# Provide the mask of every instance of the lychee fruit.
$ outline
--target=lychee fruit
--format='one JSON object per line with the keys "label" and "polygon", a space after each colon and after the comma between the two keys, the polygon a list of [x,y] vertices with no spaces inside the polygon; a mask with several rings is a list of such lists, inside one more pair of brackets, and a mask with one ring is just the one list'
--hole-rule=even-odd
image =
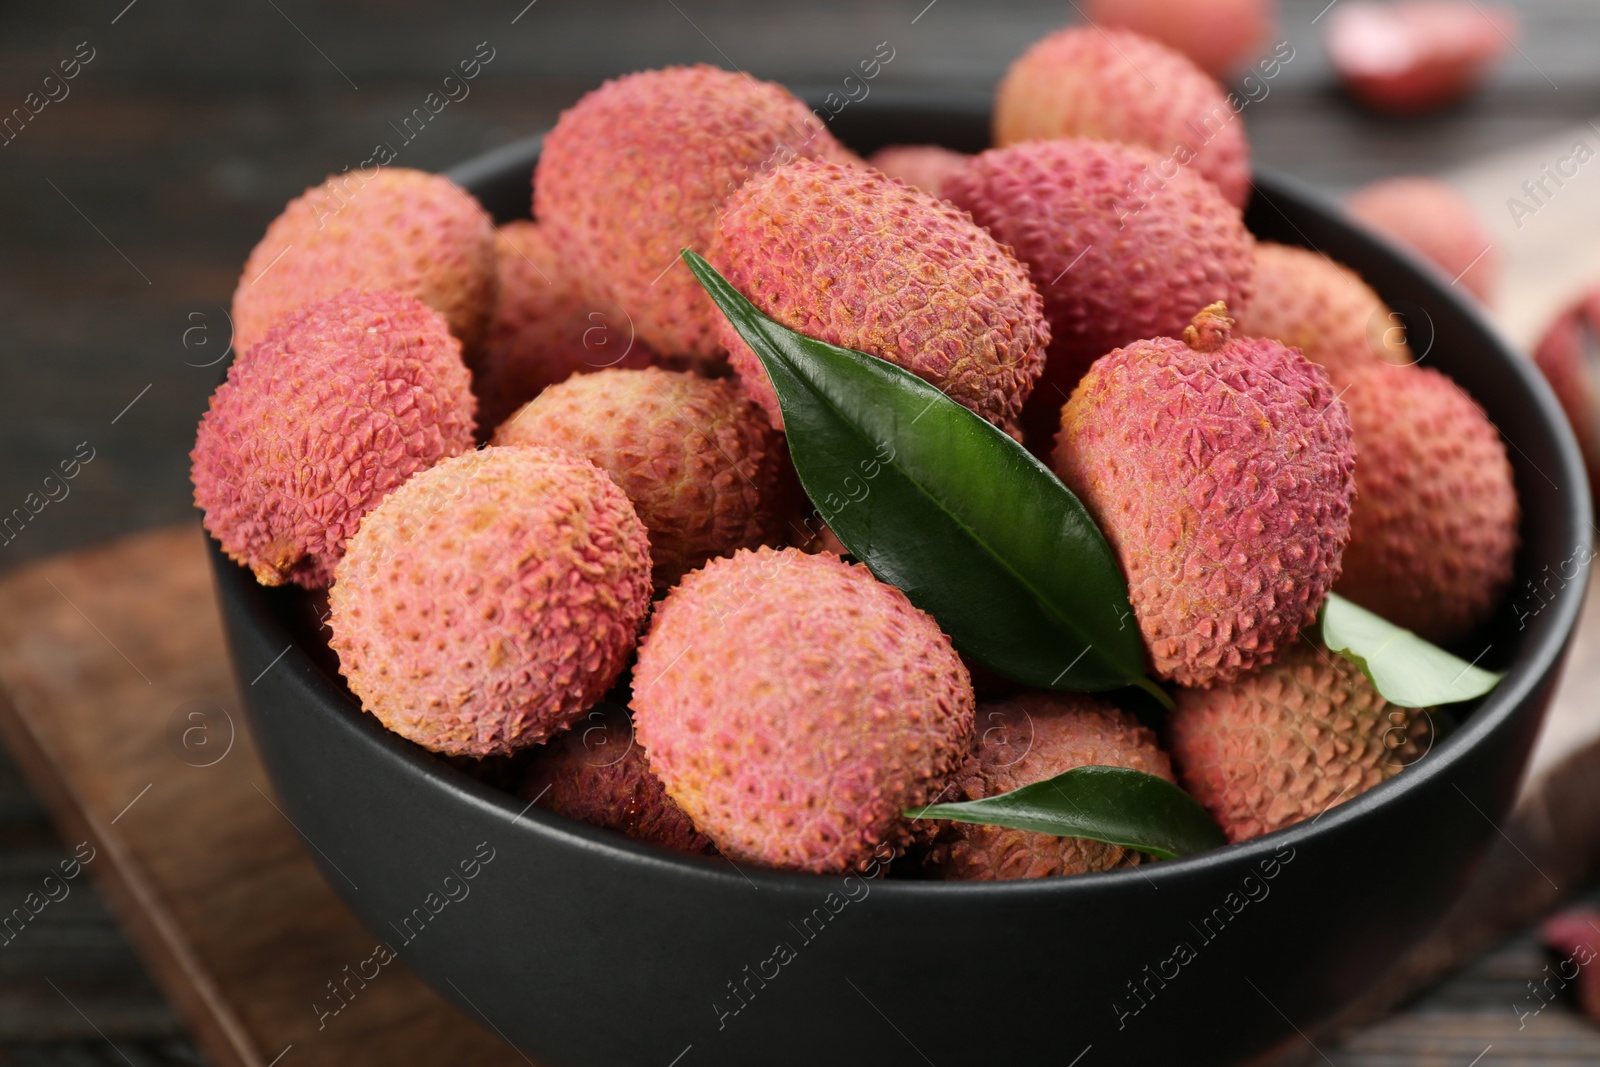
{"label": "lychee fruit", "polygon": [[1155,40],[1183,53],[1215,78],[1226,78],[1257,57],[1276,27],[1276,4],[1271,0],[1085,0],[1082,11],[1092,26],[1121,28]]}
{"label": "lychee fruit", "polygon": [[974,700],[967,669],[933,619],[914,607],[902,592],[830,554],[761,548],[718,559],[686,577],[659,606],[635,667],[633,707],[638,739],[673,800],[732,860],[821,873],[854,870],[883,845],[899,846],[910,838],[904,809],[930,802],[967,753],[973,738]]}
{"label": "lychee fruit", "polygon": [[523,799],[564,816],[622,833],[630,837],[680,851],[705,854],[715,850],[711,842],[668,797],[659,779],[651,772],[643,747],[636,743],[630,715],[625,707],[603,701],[577,720],[570,728],[538,749],[516,791]]}
{"label": "lychee fruit", "polygon": [[264,586],[290,581],[311,589],[327,586],[336,563],[364,515],[413,474],[472,447],[474,401],[459,345],[441,316],[412,297],[395,293],[349,291],[310,305],[282,321],[234,361],[201,420],[191,457],[195,504],[204,512],[204,525],[232,560],[249,568]]}
{"label": "lychee fruit", "polygon": [[[1080,694],[1027,692],[1004,701],[980,705],[977,710],[977,737],[971,754],[936,802],[962,802],[1000,795],[1083,766],[1114,766],[1140,771],[1175,782],[1167,755],[1159,749],[1155,735],[1131,716],[1100,699]],[[1136,865],[1145,857],[1135,850],[1095,840],[955,821],[931,820],[936,829],[922,865],[932,874],[945,879],[1000,880],[1076,874]]]}
{"label": "lychee fruit", "polygon": [[939,196],[942,183],[947,177],[963,168],[972,157],[966,153],[959,152],[936,145],[889,145],[875,152],[866,159],[868,163],[883,173],[930,194]]}
{"label": "lychee fruit", "polygon": [[1347,0],[1332,11],[1324,33],[1329,60],[1350,94],[1375,111],[1412,114],[1438,110],[1467,96],[1483,81],[1491,67],[1513,47],[1519,28],[1514,11],[1503,7],[1487,7],[1472,0],[1406,0],[1383,4],[1359,0]]}
{"label": "lychee fruit", "polygon": [[610,301],[592,297],[569,263],[555,252],[542,225],[524,219],[499,227],[495,244],[500,293],[481,357],[473,368],[474,388],[479,400],[479,427],[491,431],[523,404],[572,375],[610,368],[640,368],[654,364],[655,354],[636,338],[624,312]]}
{"label": "lychee fruit", "polygon": [[1161,337],[1116,350],[1093,364],[1066,406],[1053,460],[1056,472],[1095,517],[1120,562],[1151,664],[1160,676],[1186,686],[1210,686],[1269,663],[1316,615],[1336,579],[1349,532],[1356,460],[1349,418],[1323,371],[1294,350],[1268,339],[1234,338],[1224,308],[1217,304],[1198,315],[1181,340]]}
{"label": "lychee fruit", "polygon": [[682,248],[706,249],[723,202],[747,180],[801,158],[855,161],[803,102],[778,85],[705,65],[641,72],[604,83],[563,114],[545,140],[535,176],[535,215],[548,229],[555,248],[631,317],[639,339],[665,356],[694,356],[710,366],[722,361],[717,328],[722,317],[679,257]]}
{"label": "lychee fruit", "polygon": [[1498,283],[1499,264],[1492,237],[1470,201],[1447,183],[1433,178],[1414,176],[1388,179],[1369,184],[1347,198],[1346,205],[1351,214],[1374,229],[1420,254],[1485,304],[1491,303]]}
{"label": "lychee fruit", "polygon": [[543,741],[573,723],[611,688],[633,650],[651,595],[648,535],[625,495],[605,473],[585,459],[557,449],[534,446],[482,449],[444,462],[411,478],[365,518],[336,569],[330,600],[331,644],[352,693],[389,729],[435,752],[478,757],[507,754]]}
{"label": "lychee fruit", "polygon": [[445,177],[405,168],[390,167],[336,174],[289,203],[249,255],[232,299],[235,352],[247,352],[275,323],[305,306],[348,289],[391,290],[413,296],[442,314],[471,362],[475,357],[493,313],[496,289],[493,222],[475,198]]}
{"label": "lychee fruit", "polygon": [[994,141],[999,148],[1023,141],[1081,137],[1138,145],[1158,153],[1165,172],[1190,168],[1216,184],[1230,203],[1242,208],[1251,193],[1249,153],[1243,121],[1225,89],[1186,56],[1149,38],[1115,28],[1070,27],[1039,40],[1011,65],[999,86],[994,112]]}
{"label": "lychee fruit", "polygon": [[[1544,945],[1563,959],[1552,969],[1563,986],[1568,980],[1576,983],[1575,995],[1578,1006],[1590,1022],[1600,1022],[1600,967],[1593,966],[1600,953],[1600,910],[1586,906],[1567,908],[1546,918],[1540,925],[1539,936]],[[1537,997],[1542,1007],[1545,998],[1535,989],[1531,997]],[[1519,1019],[1525,1011],[1518,1009]],[[1543,983],[1548,991],[1549,987],[1547,980]]]}
{"label": "lychee fruit", "polygon": [[1392,311],[1354,271],[1316,251],[1269,242],[1257,242],[1254,254],[1254,292],[1250,305],[1237,315],[1237,329],[1243,335],[1270,338],[1300,349],[1307,358],[1325,368],[1337,383],[1346,373],[1376,362],[1406,364],[1416,361],[1407,340],[1407,321]]}
{"label": "lychee fruit", "polygon": [[943,184],[943,195],[1016,253],[1042,296],[1052,338],[1043,373],[1023,417],[1026,440],[1043,453],[1058,429],[1060,408],[1090,363],[1114,349],[1144,338],[1179,335],[1198,312],[1218,300],[1232,307],[1248,305],[1252,295],[1252,239],[1239,213],[1211,183],[1180,167],[1165,177],[1157,154],[1139,147],[1082,139],[1028,142],[983,153]]}
{"label": "lychee fruit", "polygon": [[655,589],[661,593],[713,557],[782,540],[798,496],[783,436],[773,428],[764,413],[731,382],[652,368],[643,370],[610,370],[574,377],[543,392],[498,429],[492,441],[497,445],[543,444],[582,455],[607,472],[626,493],[649,532]]}
{"label": "lychee fruit", "polygon": [[[1005,427],[1015,422],[1042,367],[1050,335],[1039,295],[1016,259],[962,210],[873,170],[802,160],[750,181],[728,200],[708,256],[713,265],[766,315],[803,334],[885,359],[914,373],[992,423]],[[782,412],[764,366],[726,319],[720,330],[741,384],[782,429]]]}
{"label": "lychee fruit", "polygon": [[1596,292],[1564,313],[1552,325],[1535,350],[1534,359],[1553,389],[1570,423],[1584,456],[1593,495],[1600,498],[1600,390],[1596,386],[1597,362],[1595,336],[1600,330],[1600,292]]}
{"label": "lychee fruit", "polygon": [[1375,366],[1350,376],[1343,397],[1349,411],[1358,455],[1357,496],[1337,591],[1367,609],[1436,643],[1450,642],[1492,615],[1511,583],[1518,540],[1519,507],[1505,445],[1481,408],[1448,377],[1430,368]]}
{"label": "lychee fruit", "polygon": [[1432,725],[1427,712],[1389,704],[1355,664],[1304,641],[1285,650],[1277,662],[1212,689],[1181,689],[1167,723],[1169,749],[1182,786],[1211,813],[1232,842],[1242,841],[1315,817],[1385,781],[1422,757],[1431,745]]}

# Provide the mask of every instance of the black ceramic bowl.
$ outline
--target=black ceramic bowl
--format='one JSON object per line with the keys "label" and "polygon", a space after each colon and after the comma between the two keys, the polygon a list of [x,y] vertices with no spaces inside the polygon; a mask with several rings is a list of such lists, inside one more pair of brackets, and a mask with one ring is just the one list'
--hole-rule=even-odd
{"label": "black ceramic bowl", "polygon": [[[302,594],[259,587],[248,573],[213,552],[229,640],[256,738],[287,813],[315,847],[311,855],[352,909],[436,990],[541,1062],[561,1067],[868,1064],[1231,1064],[1289,1041],[1355,997],[1447,907],[1507,809],[1544,711],[1584,593],[1579,579],[1552,598],[1508,605],[1466,652],[1510,673],[1419,765],[1310,823],[1199,856],[1097,875],[994,884],[875,881],[775,873],[678,856],[523,805],[381,728],[347,693],[310,625]],[[1392,305],[1410,313],[1413,344],[1480,401],[1507,438],[1524,511],[1519,586],[1546,564],[1554,569],[1589,541],[1589,503],[1579,456],[1557,405],[1541,380],[1436,275],[1353,228],[1333,206],[1264,173],[1247,219],[1259,237],[1315,247],[1356,268]],[[987,101],[875,94],[834,119],[840,139],[863,153],[889,142],[937,142],[972,151],[987,143]],[[537,138],[465,163],[451,172],[503,220],[526,216]],[[489,854],[464,899],[432,912],[462,863]]]}

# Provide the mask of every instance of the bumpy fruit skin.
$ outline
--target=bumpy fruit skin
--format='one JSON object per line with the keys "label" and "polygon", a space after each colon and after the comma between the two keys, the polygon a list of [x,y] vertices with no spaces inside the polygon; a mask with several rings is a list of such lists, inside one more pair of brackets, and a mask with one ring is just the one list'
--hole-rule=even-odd
{"label": "bumpy fruit skin", "polygon": [[1181,689],[1167,721],[1169,748],[1183,786],[1215,817],[1231,842],[1243,841],[1313,817],[1389,779],[1421,757],[1431,745],[1431,722],[1427,712],[1388,704],[1356,666],[1341,657],[1301,641],[1270,666],[1210,690]]}
{"label": "bumpy fruit skin", "polygon": [[[729,200],[708,258],[729,281],[767,315],[800,333],[888,360],[934,384],[954,400],[1001,427],[1013,425],[1042,368],[1050,334],[1039,295],[1016,259],[961,209],[869,169],[803,160],[751,181]],[[721,333],[740,383],[782,429],[778,399],[757,356],[724,318]]]}
{"label": "bumpy fruit skin", "polygon": [[1324,373],[1294,350],[1266,339],[1232,339],[1223,309],[1214,306],[1198,315],[1182,341],[1163,337],[1114,351],[1093,365],[1064,409],[1054,468],[1093,514],[1119,559],[1152,665],[1160,676],[1186,686],[1211,686],[1268,663],[1313,619],[1339,574],[1341,554],[1350,536],[1355,460],[1349,417]]}
{"label": "bumpy fruit skin", "polygon": [[673,803],[650,768],[642,746],[637,745],[627,708],[603,702],[578,719],[570,728],[537,750],[517,790],[523,799],[567,817],[626,834],[633,838],[680,851],[704,854],[716,851],[709,838],[698,832],[687,816]]}
{"label": "bumpy fruit skin", "polygon": [[635,669],[633,704],[637,734],[668,793],[700,829],[734,860],[816,872],[843,872],[869,862],[876,848],[910,840],[904,809],[929,802],[966,755],[973,737],[974,703],[969,674],[944,634],[898,590],[832,555],[762,548],[719,559],[685,578],[658,608]]}
{"label": "bumpy fruit skin", "polygon": [[1086,0],[1082,9],[1089,24],[1105,27],[1116,27],[1147,36],[1185,54],[1214,77],[1226,78],[1258,55],[1275,28],[1275,0]]}
{"label": "bumpy fruit skin", "polygon": [[1433,642],[1447,642],[1466,633],[1493,613],[1510,585],[1518,539],[1519,507],[1505,445],[1480,407],[1449,378],[1429,368],[1376,366],[1351,377],[1342,397],[1349,408],[1358,454],[1356,503],[1338,593]]}
{"label": "bumpy fruit skin", "polygon": [[1441,180],[1421,176],[1410,176],[1383,180],[1364,187],[1347,198],[1346,205],[1351,214],[1373,228],[1418,252],[1485,304],[1491,303],[1498,283],[1499,263],[1493,239],[1473,205],[1460,192]]}
{"label": "bumpy fruit skin", "polygon": [[1403,0],[1387,4],[1350,0],[1332,11],[1325,30],[1325,45],[1331,63],[1351,95],[1376,111],[1415,114],[1438,110],[1467,96],[1484,80],[1491,66],[1512,48],[1519,29],[1516,14],[1508,8],[1483,5],[1474,0]]}
{"label": "bumpy fruit skin", "polygon": [[1218,300],[1232,308],[1248,305],[1252,298],[1252,239],[1239,213],[1212,185],[1191,171],[1181,169],[1165,181],[1154,174],[1160,158],[1148,149],[1083,139],[1031,142],[986,152],[944,183],[943,194],[1016,252],[1042,296],[1052,336],[1043,376],[1035,388],[1023,420],[1026,437],[1043,453],[1058,429],[1060,408],[1091,363],[1113,349],[1146,338],[1178,335],[1199,311]]}
{"label": "bumpy fruit skin", "polygon": [[553,244],[631,316],[640,339],[664,355],[697,357],[707,365],[720,364],[722,356],[716,328],[721,316],[678,256],[684,247],[704,252],[725,199],[749,179],[801,157],[855,161],[809,109],[783,87],[705,65],[642,72],[604,83],[563,114],[545,140],[535,176],[535,215],[549,228]]}
{"label": "bumpy fruit skin", "polygon": [[609,473],[630,499],[650,535],[655,589],[661,593],[713,557],[784,539],[797,497],[784,439],[734,383],[652,368],[643,370],[609,370],[574,378],[546,390],[498,429],[493,440],[496,445],[544,444],[582,455]]}
{"label": "bumpy fruit skin", "polygon": [[[977,737],[971,755],[940,798],[940,802],[959,802],[990,797],[1045,780],[1075,768],[1094,765],[1124,767],[1175,781],[1167,755],[1159,749],[1155,735],[1131,716],[1104,701],[1080,694],[1026,692],[1004,701],[981,705],[977,709]],[[1076,874],[1136,865],[1144,858],[1138,851],[1098,841],[954,821],[929,820],[938,829],[923,861],[925,869],[940,879],[1001,880]]]}
{"label": "bumpy fruit skin", "polygon": [[994,118],[994,143],[1001,148],[1023,141],[1083,137],[1143,146],[1180,169],[1189,167],[1216,184],[1230,203],[1242,208],[1252,190],[1245,128],[1226,90],[1184,55],[1146,37],[1115,28],[1070,27],[1039,40],[1012,64],[998,87]]}
{"label": "bumpy fruit skin", "polygon": [[446,178],[411,169],[394,167],[335,175],[293,200],[271,224],[248,258],[233,297],[234,351],[243,352],[254,346],[272,325],[304,306],[347,289],[390,290],[414,296],[443,315],[471,361],[475,358],[493,311],[496,289],[493,223],[476,199]]}
{"label": "bumpy fruit skin", "polygon": [[955,151],[936,145],[891,145],[877,151],[867,158],[867,163],[889,176],[935,196],[941,195],[941,185],[946,178],[963,168],[972,157],[965,153]]}
{"label": "bumpy fruit skin", "polygon": [[235,360],[201,420],[191,456],[195,503],[204,511],[204,525],[232,560],[250,568],[259,582],[270,587],[289,581],[313,590],[328,585],[336,563],[364,515],[413,474],[472,447],[474,401],[459,346],[442,317],[413,298],[394,293],[349,291],[309,306],[270,329],[263,340]]}
{"label": "bumpy fruit skin", "polygon": [[413,477],[367,516],[336,569],[330,600],[331,643],[349,688],[387,728],[438,753],[479,757],[506,754],[542,741],[570,725],[609,690],[633,649],[651,598],[648,534],[625,496],[604,472],[580,457],[546,447],[489,448],[454,458]]}
{"label": "bumpy fruit skin", "polygon": [[1250,305],[1237,316],[1237,330],[1244,335],[1270,338],[1300,349],[1307,358],[1325,368],[1336,383],[1342,384],[1345,375],[1375,362],[1408,364],[1415,360],[1406,340],[1405,324],[1354,271],[1313,250],[1260,241],[1254,252],[1254,294]]}
{"label": "bumpy fruit skin", "polygon": [[479,423],[484,430],[492,430],[526,402],[570,376],[614,367],[638,369],[654,364],[657,356],[635,337],[626,316],[616,305],[589,295],[584,284],[552,246],[543,226],[523,219],[499,227],[495,245],[500,294],[480,359],[473,369],[474,388],[479,400]]}

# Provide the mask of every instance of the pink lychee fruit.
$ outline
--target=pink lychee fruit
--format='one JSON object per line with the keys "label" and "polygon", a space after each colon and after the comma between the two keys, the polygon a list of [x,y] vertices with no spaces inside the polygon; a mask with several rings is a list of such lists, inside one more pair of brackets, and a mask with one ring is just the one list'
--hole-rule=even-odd
{"label": "pink lychee fruit", "polygon": [[1226,78],[1257,57],[1276,28],[1276,5],[1274,0],[1085,0],[1082,10],[1090,25],[1125,29],[1160,42],[1184,54],[1215,78]]}
{"label": "pink lychee fruit", "polygon": [[939,196],[942,183],[950,175],[963,168],[972,157],[966,153],[959,152],[936,145],[889,145],[868,156],[867,162],[885,174],[930,194]]}
{"label": "pink lychee fruit", "polygon": [[1349,211],[1361,221],[1420,254],[1485,304],[1491,303],[1499,280],[1499,259],[1492,237],[1474,206],[1459,191],[1437,179],[1417,176],[1387,179],[1367,185],[1350,196],[1346,202]]}
{"label": "pink lychee fruit", "polygon": [[1514,46],[1518,31],[1517,15],[1508,8],[1481,4],[1473,0],[1403,0],[1393,3],[1346,0],[1329,13],[1324,42],[1331,62],[1347,89],[1356,99],[1378,112],[1419,113],[1437,110],[1468,96],[1485,78],[1490,68]]}

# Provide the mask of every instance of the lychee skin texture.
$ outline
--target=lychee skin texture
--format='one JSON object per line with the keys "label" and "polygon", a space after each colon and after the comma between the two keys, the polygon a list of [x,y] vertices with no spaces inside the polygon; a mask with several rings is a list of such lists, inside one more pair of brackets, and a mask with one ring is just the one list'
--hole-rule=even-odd
{"label": "lychee skin texture", "polygon": [[[1079,767],[1094,765],[1124,767],[1175,781],[1167,755],[1159,749],[1154,734],[1131,716],[1100,699],[1078,694],[1027,692],[1001,702],[977,707],[977,736],[972,753],[940,802],[969,801],[1002,794]],[[923,865],[935,877],[948,879],[1000,880],[1076,874],[1137,865],[1144,857],[1134,850],[1085,838],[1065,837],[995,826],[936,820],[937,831]]]}
{"label": "lychee skin texture", "polygon": [[1449,378],[1429,368],[1377,366],[1352,377],[1342,397],[1349,409],[1358,455],[1356,503],[1338,593],[1433,642],[1449,642],[1491,616],[1511,584],[1518,538],[1519,506],[1504,443],[1480,407]]}
{"label": "lychee skin texture", "polygon": [[[1014,423],[1041,370],[1050,335],[1039,296],[1023,268],[1007,249],[953,205],[868,169],[803,160],[751,181],[728,201],[708,258],[730,283],[772,319],[813,338],[880,357],[919,376],[992,423],[1005,427]],[[781,430],[782,416],[775,392],[759,359],[725,318],[720,330],[740,383]]]}
{"label": "lychee skin texture", "polygon": [[554,448],[489,448],[454,458],[413,477],[365,519],[337,568],[330,598],[331,644],[349,688],[387,728],[438,753],[479,757],[506,754],[542,741],[570,725],[607,692],[626,663],[650,603],[649,546],[646,531],[622,491],[592,463]]}
{"label": "lychee skin texture", "polygon": [[545,140],[535,176],[535,215],[548,227],[555,247],[631,316],[639,338],[665,356],[694,356],[710,366],[722,363],[717,327],[722,317],[678,256],[684,247],[704,252],[725,199],[748,180],[801,157],[851,162],[856,158],[836,142],[818,117],[783,87],[705,65],[641,72],[604,83],[563,114]]}
{"label": "lychee skin texture", "polygon": [[1334,382],[1341,385],[1346,374],[1375,363],[1409,364],[1416,361],[1406,339],[1405,324],[1354,271],[1312,250],[1267,242],[1257,242],[1254,255],[1254,294],[1250,304],[1237,317],[1237,331],[1243,335],[1270,338],[1300,349],[1307,358],[1325,368]]}
{"label": "lychee skin texture", "polygon": [[1381,783],[1422,757],[1431,745],[1431,723],[1427,712],[1388,704],[1359,669],[1343,658],[1303,642],[1287,650],[1276,663],[1215,689],[1181,689],[1166,723],[1170,750],[1182,784],[1216,819],[1231,842],[1240,842],[1308,819]]}
{"label": "lychee skin texture", "polygon": [[443,318],[411,297],[393,293],[349,291],[309,306],[270,329],[263,340],[235,360],[201,420],[191,456],[195,503],[204,511],[203,524],[233,561],[250,568],[261,584],[273,586],[289,581],[311,589],[326,587],[347,541],[368,512],[415,473],[472,447],[474,402],[467,369]]}
{"label": "lychee skin texture", "polygon": [[615,831],[640,840],[681,851],[704,854],[715,851],[712,844],[666,794],[661,782],[650,770],[643,748],[637,744],[626,708],[602,702],[578,719],[570,728],[537,750],[517,790],[522,798],[564,816]]}
{"label": "lychee skin texture", "polygon": [[610,370],[572,378],[545,391],[498,429],[493,440],[496,445],[541,444],[565,449],[585,457],[610,474],[633,503],[650,536],[655,589],[661,593],[713,557],[783,539],[797,498],[785,443],[758,406],[745,397],[733,382],[653,369]]}
{"label": "lychee skin texture", "polygon": [[998,87],[994,117],[994,138],[997,148],[1025,141],[1083,137],[1141,146],[1215,183],[1229,202],[1242,209],[1251,191],[1249,151],[1243,122],[1225,89],[1184,55],[1146,37],[1115,28],[1070,27],[1039,40],[1011,65]]}
{"label": "lychee skin texture", "polygon": [[1346,207],[1356,218],[1420,254],[1485,304],[1491,303],[1499,280],[1499,258],[1492,238],[1472,203],[1452,186],[1435,178],[1416,176],[1387,179],[1366,186],[1347,198]]}
{"label": "lychee skin texture", "polygon": [[830,554],[764,548],[716,560],[686,577],[658,608],[635,669],[633,704],[637,736],[668,793],[702,831],[735,861],[823,873],[857,869],[883,844],[898,845],[910,838],[904,809],[931,801],[964,758],[973,738],[974,700],[968,673],[945,635],[898,590]]}
{"label": "lychee skin texture", "polygon": [[869,164],[888,176],[935,196],[939,196],[942,183],[947,177],[965,167],[972,157],[968,154],[952,150],[936,145],[889,145],[866,158]]}
{"label": "lychee skin texture", "polygon": [[1226,78],[1259,54],[1275,28],[1275,0],[1085,0],[1082,9],[1090,25],[1121,28],[1154,39],[1184,54],[1215,78]]}
{"label": "lychee skin texture", "polygon": [[470,361],[475,358],[493,311],[496,287],[493,222],[473,196],[444,177],[410,169],[392,167],[334,175],[290,202],[251,252],[234,293],[232,311],[235,352],[243,352],[254,346],[274,324],[306,305],[348,289],[389,290],[412,295],[444,316]]}
{"label": "lychee skin texture", "polygon": [[611,368],[642,368],[653,364],[657,356],[633,335],[633,329],[621,309],[607,300],[594,298],[566,261],[556,253],[541,225],[523,219],[501,226],[496,235],[496,256],[499,279],[499,297],[481,357],[473,369],[481,427],[491,431],[526,402],[573,375]]}
{"label": "lychee skin texture", "polygon": [[1341,553],[1350,536],[1355,460],[1349,417],[1322,370],[1276,341],[1229,337],[1230,321],[1215,308],[1198,315],[1182,341],[1164,337],[1118,349],[1095,363],[1064,410],[1053,467],[1094,516],[1119,559],[1151,663],[1158,675],[1186,686],[1210,686],[1268,663],[1313,620],[1340,572]]}
{"label": "lychee skin texture", "polygon": [[1239,308],[1252,301],[1252,239],[1238,211],[1221,196],[1213,184],[1182,168],[1169,179],[1156,178],[1161,159],[1147,149],[1084,139],[1031,142],[986,152],[943,184],[943,194],[1014,251],[1042,295],[1052,338],[1043,374],[1023,420],[1028,437],[1045,451],[1058,428],[1060,408],[1091,363],[1113,349],[1146,338],[1179,335],[1197,313],[1217,300]]}

